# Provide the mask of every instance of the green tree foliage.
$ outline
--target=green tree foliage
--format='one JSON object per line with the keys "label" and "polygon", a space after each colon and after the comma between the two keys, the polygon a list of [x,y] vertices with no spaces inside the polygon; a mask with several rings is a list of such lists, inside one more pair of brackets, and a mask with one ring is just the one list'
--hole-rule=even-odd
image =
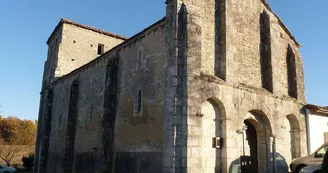
{"label": "green tree foliage", "polygon": [[1,159],[5,161],[8,167],[9,166],[11,165],[11,161],[17,153],[21,152],[25,147],[34,145],[35,144],[36,136],[36,126],[33,121],[27,120],[22,120],[18,118],[14,117],[10,117],[6,118],[1,118],[0,121],[0,155]]}

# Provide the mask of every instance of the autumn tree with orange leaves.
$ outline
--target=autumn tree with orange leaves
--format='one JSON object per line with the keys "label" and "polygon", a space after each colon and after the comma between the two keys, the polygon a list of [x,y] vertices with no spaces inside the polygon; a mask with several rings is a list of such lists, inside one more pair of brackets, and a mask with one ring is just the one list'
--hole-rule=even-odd
{"label": "autumn tree with orange leaves", "polygon": [[4,118],[0,117],[0,156],[3,161],[9,166],[11,165],[11,161],[17,153],[18,153],[25,149],[25,147],[31,146],[35,144],[36,136],[36,130],[37,128],[34,122],[29,120],[22,120],[18,118],[14,117],[12,117]]}

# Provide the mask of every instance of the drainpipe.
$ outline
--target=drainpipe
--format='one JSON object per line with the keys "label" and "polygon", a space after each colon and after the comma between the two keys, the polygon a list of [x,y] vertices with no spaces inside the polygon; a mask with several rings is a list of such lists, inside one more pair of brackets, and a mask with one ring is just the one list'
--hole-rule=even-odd
{"label": "drainpipe", "polygon": [[305,111],[306,125],[307,141],[307,147],[308,145],[307,151],[309,156],[311,153],[311,144],[310,139],[311,141],[310,128],[310,113],[309,109],[305,108]]}

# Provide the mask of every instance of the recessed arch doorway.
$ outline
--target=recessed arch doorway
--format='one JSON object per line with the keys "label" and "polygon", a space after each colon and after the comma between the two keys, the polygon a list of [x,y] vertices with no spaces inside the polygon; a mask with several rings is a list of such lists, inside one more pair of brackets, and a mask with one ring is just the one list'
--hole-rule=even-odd
{"label": "recessed arch doorway", "polygon": [[225,115],[225,111],[223,105],[219,100],[215,99],[208,99],[201,105],[202,125],[201,123],[202,131],[201,146],[202,168],[202,173],[213,173],[222,172],[226,169],[226,165],[222,164],[226,162],[226,156],[223,154],[226,153],[226,148],[223,141],[222,148],[215,148],[213,145],[213,138],[218,137],[226,139],[225,120],[224,121]]}
{"label": "recessed arch doorway", "polygon": [[244,131],[242,132],[244,137],[243,138],[243,152],[240,159],[241,167],[241,173],[264,173],[272,171],[272,166],[270,161],[271,153],[270,137],[272,136],[272,131],[269,119],[262,111],[250,111],[247,115],[242,124]]}

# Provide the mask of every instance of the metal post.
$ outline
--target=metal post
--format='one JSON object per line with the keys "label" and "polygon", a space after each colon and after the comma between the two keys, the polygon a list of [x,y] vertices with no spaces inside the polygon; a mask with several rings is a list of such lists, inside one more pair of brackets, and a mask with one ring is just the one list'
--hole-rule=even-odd
{"label": "metal post", "polygon": [[244,129],[242,134],[243,148],[243,156],[245,156],[245,144],[244,131],[245,133]]}
{"label": "metal post", "polygon": [[272,161],[273,159],[273,165],[272,163],[273,167],[273,173],[276,173],[276,155],[275,157],[276,149],[276,138],[273,134],[272,139],[272,158],[273,156]]}

